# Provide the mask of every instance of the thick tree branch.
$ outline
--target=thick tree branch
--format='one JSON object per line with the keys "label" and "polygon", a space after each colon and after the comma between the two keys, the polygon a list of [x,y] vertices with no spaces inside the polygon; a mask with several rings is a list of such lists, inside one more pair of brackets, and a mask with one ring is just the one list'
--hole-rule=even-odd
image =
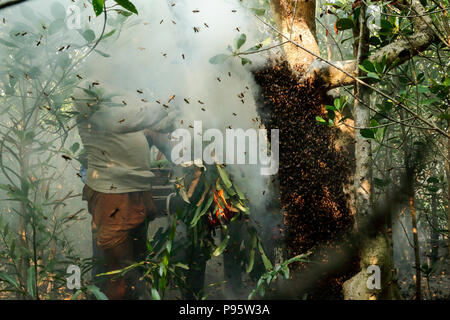
{"label": "thick tree branch", "polygon": [[[411,5],[413,9],[418,15],[412,19],[414,30],[414,34],[400,38],[382,48],[370,55],[368,59],[372,62],[381,62],[384,57],[386,57],[386,63],[388,67],[392,66],[394,63],[398,65],[408,60],[412,57],[418,54],[430,46],[435,40],[435,36],[433,31],[430,27],[431,19],[426,13],[425,9],[421,4],[419,0],[412,0]],[[354,78],[349,76],[323,60],[317,59],[310,67],[303,77],[304,80],[311,80],[320,79],[331,88],[352,84],[356,81]],[[356,76],[358,71],[356,62],[352,60],[348,61],[335,62],[334,64],[351,74]]]}

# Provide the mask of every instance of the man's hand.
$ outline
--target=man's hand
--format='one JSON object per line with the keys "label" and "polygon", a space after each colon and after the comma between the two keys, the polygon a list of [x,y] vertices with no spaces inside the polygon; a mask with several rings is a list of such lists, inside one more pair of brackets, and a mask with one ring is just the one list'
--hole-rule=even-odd
{"label": "man's hand", "polygon": [[170,162],[171,159],[171,155],[172,143],[169,138],[169,133],[161,133],[153,130],[147,129],[145,129],[144,132],[145,135],[150,146],[151,145],[155,145],[164,155]]}

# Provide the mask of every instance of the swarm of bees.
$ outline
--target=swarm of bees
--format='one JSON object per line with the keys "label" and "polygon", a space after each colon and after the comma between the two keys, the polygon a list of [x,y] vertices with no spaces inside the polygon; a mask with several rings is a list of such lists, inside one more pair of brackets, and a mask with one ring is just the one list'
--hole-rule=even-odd
{"label": "swarm of bees", "polygon": [[[274,64],[268,64],[264,69],[254,72],[255,80],[260,86],[262,95],[259,100],[258,112],[265,127],[271,129],[279,128],[280,148],[279,169],[280,199],[285,226],[284,235],[288,249],[292,255],[303,253],[317,246],[335,246],[332,242],[343,232],[353,226],[353,218],[348,207],[348,197],[341,188],[349,182],[352,167],[347,154],[336,151],[334,144],[337,137],[338,129],[318,124],[315,116],[326,117],[323,106],[324,102],[320,94],[321,83],[301,84],[285,62],[279,62]],[[341,281],[341,275],[327,280],[327,285]],[[300,268],[307,268],[307,265],[299,265]]]}

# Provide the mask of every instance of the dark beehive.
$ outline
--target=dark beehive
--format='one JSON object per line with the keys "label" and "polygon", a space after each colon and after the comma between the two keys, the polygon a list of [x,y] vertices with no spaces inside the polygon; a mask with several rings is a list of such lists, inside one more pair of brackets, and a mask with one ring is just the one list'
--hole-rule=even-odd
{"label": "dark beehive", "polygon": [[[301,84],[286,63],[276,63],[268,66],[254,74],[256,82],[261,86],[260,114],[266,127],[270,129],[278,128],[280,141],[280,165],[279,170],[280,200],[284,217],[286,245],[290,256],[304,253],[318,246],[325,248],[333,247],[336,240],[353,226],[353,219],[348,206],[348,198],[343,189],[344,185],[348,184],[352,168],[347,154],[335,149],[335,144],[338,134],[338,129],[317,123],[316,116],[326,117],[323,105],[323,87],[317,83]],[[331,281],[335,282],[335,291],[339,289],[345,277],[333,276],[333,280],[327,279],[327,286],[332,287]],[[324,252],[323,260],[328,259]]]}

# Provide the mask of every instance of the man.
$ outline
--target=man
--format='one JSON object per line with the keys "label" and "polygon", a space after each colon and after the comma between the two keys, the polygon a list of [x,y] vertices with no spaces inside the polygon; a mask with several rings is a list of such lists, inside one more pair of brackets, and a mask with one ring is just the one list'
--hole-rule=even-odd
{"label": "man", "polygon": [[[110,85],[98,81],[83,84],[74,94],[74,106],[78,114],[78,130],[86,152],[88,166],[82,200],[88,201],[88,209],[92,217],[92,226],[94,259],[102,256],[104,271],[121,269],[145,258],[146,248],[147,223],[155,218],[157,212],[151,193],[151,179],[154,175],[150,170],[150,151],[147,139],[157,135],[153,130],[167,129],[173,121],[175,113],[169,113],[161,107],[149,104],[140,96],[143,92],[139,90],[134,94],[120,94],[121,90]],[[127,299],[136,298],[138,273],[130,272],[120,279],[109,277],[103,289],[108,299]],[[117,95],[106,95],[105,92],[113,92]]]}

